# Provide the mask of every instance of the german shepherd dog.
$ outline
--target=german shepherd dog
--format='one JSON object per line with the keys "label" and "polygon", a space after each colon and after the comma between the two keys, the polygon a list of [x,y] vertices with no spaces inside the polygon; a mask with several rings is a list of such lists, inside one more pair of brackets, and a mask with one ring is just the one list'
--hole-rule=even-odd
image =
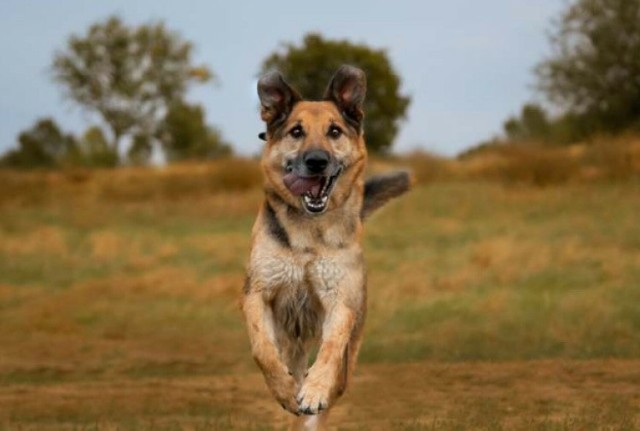
{"label": "german shepherd dog", "polygon": [[[363,70],[343,65],[331,79],[323,101],[305,101],[276,71],[263,76],[258,83],[262,119],[266,124],[266,133],[260,135],[266,142],[261,164],[265,180],[265,199],[252,230],[252,248],[242,303],[248,329],[253,357],[263,373],[270,391],[283,408],[296,415],[291,429],[317,429],[325,423],[328,410],[345,389],[356,362],[366,313],[366,281],[362,247],[363,221],[372,211],[409,189],[411,176],[405,171],[363,180],[367,154],[363,133],[363,106],[366,90],[366,78]],[[316,346],[318,350],[314,364],[308,369],[309,353]]]}

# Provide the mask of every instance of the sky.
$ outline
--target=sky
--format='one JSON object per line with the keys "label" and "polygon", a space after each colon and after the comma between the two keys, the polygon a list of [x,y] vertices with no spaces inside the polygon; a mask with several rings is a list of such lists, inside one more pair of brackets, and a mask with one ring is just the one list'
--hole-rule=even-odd
{"label": "sky", "polygon": [[518,112],[524,102],[543,100],[534,88],[533,67],[550,52],[547,35],[552,19],[562,11],[565,0],[427,0],[361,1],[327,0],[312,2],[276,0],[265,1],[167,0],[0,0],[0,152],[15,146],[17,133],[33,125],[38,118],[52,116],[65,130],[80,133],[96,120],[63,96],[62,89],[51,80],[50,66],[55,52],[63,49],[70,34],[84,34],[91,24],[116,13],[128,24],[137,25],[160,20],[195,45],[195,64],[207,64],[218,78],[216,83],[195,87],[188,94],[189,101],[202,104],[206,108],[208,124],[216,126],[239,153],[250,155],[260,152],[262,142],[256,137],[264,128],[259,118],[255,86],[261,62],[271,53],[287,43],[299,44],[307,32],[318,32],[328,39],[345,39],[385,50],[402,81],[401,91],[413,99],[394,146],[394,152],[422,149],[443,155],[452,156],[500,132],[504,119]]}

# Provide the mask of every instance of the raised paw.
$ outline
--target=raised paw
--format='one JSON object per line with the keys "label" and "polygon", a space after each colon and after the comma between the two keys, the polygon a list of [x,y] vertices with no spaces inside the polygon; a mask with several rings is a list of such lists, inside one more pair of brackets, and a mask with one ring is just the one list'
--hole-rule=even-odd
{"label": "raised paw", "polygon": [[308,381],[303,384],[296,398],[298,405],[298,412],[303,414],[314,415],[329,407],[330,386],[324,383]]}
{"label": "raised paw", "polygon": [[297,416],[301,415],[300,414],[298,405],[296,401],[293,397],[282,398],[276,397],[282,408],[287,411]]}
{"label": "raised paw", "polygon": [[280,405],[286,410],[296,415],[299,415],[298,408],[298,404],[295,398],[296,390],[297,386],[294,378],[287,374],[286,374],[277,379],[271,379],[268,384],[274,396]]}

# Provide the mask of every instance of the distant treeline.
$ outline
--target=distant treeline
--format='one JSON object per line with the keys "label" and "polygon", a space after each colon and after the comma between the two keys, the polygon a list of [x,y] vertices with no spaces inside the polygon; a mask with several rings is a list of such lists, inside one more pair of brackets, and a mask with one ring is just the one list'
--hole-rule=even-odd
{"label": "distant treeline", "polygon": [[[213,159],[231,154],[232,148],[217,129],[206,124],[204,108],[186,101],[185,94],[190,85],[213,81],[217,78],[207,66],[192,64],[192,45],[162,23],[128,26],[115,16],[91,26],[83,36],[71,35],[64,50],[56,52],[51,68],[52,75],[67,97],[100,123],[91,125],[80,137],[63,131],[52,118],[44,118],[17,136],[17,146],[0,157],[0,165],[16,168],[50,168],[72,166],[101,167],[148,164],[152,160],[176,161]],[[573,0],[554,22],[550,35],[551,54],[535,67],[536,87],[549,103],[528,103],[504,122],[502,133],[465,152],[462,156],[503,145],[563,146],[594,141],[608,135],[612,146],[621,141],[615,136],[640,134],[640,1],[616,0]],[[260,73],[276,68],[283,72],[292,85],[309,98],[320,98],[323,86],[340,64],[347,63],[362,67],[376,88],[367,95],[365,131],[371,153],[382,155],[389,153],[411,101],[409,96],[400,93],[400,79],[384,50],[342,40],[327,40],[318,34],[307,34],[299,46],[288,44],[266,57],[259,68]]]}
{"label": "distant treeline", "polygon": [[202,108],[196,105],[179,104],[172,107],[161,125],[162,134],[157,138],[140,135],[134,135],[128,150],[123,158],[109,141],[100,127],[90,126],[83,135],[77,136],[62,131],[52,118],[39,119],[32,128],[19,134],[17,148],[8,151],[0,160],[0,166],[23,169],[40,168],[69,168],[73,167],[102,168],[114,167],[124,163],[131,165],[144,165],[150,163],[154,147],[152,140],[157,140],[157,148],[162,151],[162,157],[168,162],[188,160],[207,160],[232,155],[231,146],[223,140],[218,130],[206,125]]}
{"label": "distant treeline", "polygon": [[[185,93],[189,86],[215,80],[213,72],[206,66],[192,64],[192,45],[160,23],[129,27],[116,16],[92,25],[84,35],[70,37],[64,50],[56,53],[51,68],[54,80],[63,89],[65,96],[93,118],[99,118],[99,124],[92,125],[79,137],[64,131],[51,117],[40,119],[29,129],[19,134],[16,147],[0,157],[0,165],[13,168],[110,167],[121,165],[144,165],[153,160],[167,162],[214,159],[231,154],[232,148],[217,129],[206,124],[204,107],[185,101]],[[367,102],[368,117],[365,132],[369,136],[368,145],[373,152],[382,153],[390,149],[410,103],[410,98],[399,93],[400,78],[393,68],[385,51],[343,40],[326,40],[317,34],[307,34],[301,46],[290,45],[267,56],[260,68],[261,73],[276,68],[284,73],[291,84],[309,98],[320,98],[326,82],[341,64],[348,63],[365,69],[378,90],[370,93]]]}

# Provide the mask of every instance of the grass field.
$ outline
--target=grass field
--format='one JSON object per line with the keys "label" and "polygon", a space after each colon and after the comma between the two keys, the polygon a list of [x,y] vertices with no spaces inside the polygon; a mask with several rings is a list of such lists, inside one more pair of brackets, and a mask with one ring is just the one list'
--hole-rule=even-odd
{"label": "grass field", "polygon": [[[372,218],[367,225],[366,254],[369,271],[369,316],[358,371],[349,392],[332,413],[334,429],[463,430],[631,430],[640,428],[640,189],[635,182],[566,185],[546,188],[508,187],[493,183],[456,181],[422,185]],[[267,430],[284,428],[288,417],[270,397],[252,361],[238,305],[251,225],[261,198],[260,189],[248,186],[229,192],[207,188],[188,194],[188,181],[170,193],[140,200],[111,188],[111,195],[96,198],[91,190],[53,199],[32,183],[22,191],[43,195],[0,198],[0,429],[138,430],[211,429]]]}

